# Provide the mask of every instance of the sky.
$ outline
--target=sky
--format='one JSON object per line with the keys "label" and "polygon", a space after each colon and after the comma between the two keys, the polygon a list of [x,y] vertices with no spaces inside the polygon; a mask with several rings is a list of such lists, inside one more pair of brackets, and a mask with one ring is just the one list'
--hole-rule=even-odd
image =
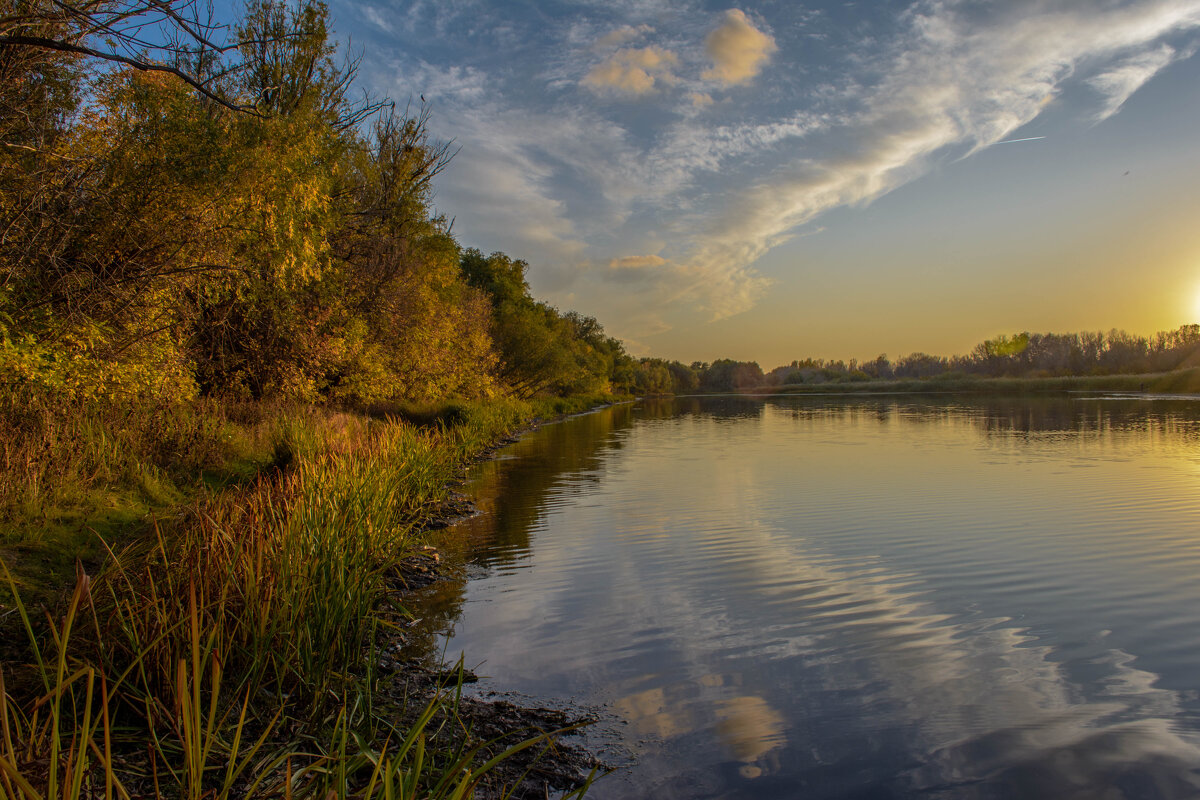
{"label": "sky", "polygon": [[884,0],[834,3],[775,0],[729,4],[682,0],[331,0],[335,30],[363,59],[358,82],[374,93],[430,107],[432,136],[453,142],[459,153],[436,183],[436,206],[463,245],[524,259],[535,296],[595,317],[635,355],[692,360],[755,359],[766,369],[806,357],[861,359],[924,352],[950,356],[1000,333],[1123,329],[1146,335],[1200,319],[1200,0]]}

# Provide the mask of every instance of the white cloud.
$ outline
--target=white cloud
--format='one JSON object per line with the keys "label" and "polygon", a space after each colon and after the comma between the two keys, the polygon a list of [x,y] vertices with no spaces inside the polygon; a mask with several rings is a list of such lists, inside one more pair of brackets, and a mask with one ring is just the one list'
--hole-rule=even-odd
{"label": "white cloud", "polygon": [[[535,112],[506,105],[486,75],[453,72],[424,75],[426,86],[457,87],[456,93],[432,95],[446,98],[446,103],[437,105],[434,120],[439,130],[453,131],[458,153],[438,182],[438,206],[456,217],[456,229],[468,241],[490,251],[500,249],[536,265],[531,277],[538,292],[566,292],[583,274],[588,240],[607,232],[620,230],[629,216],[633,198],[647,195],[650,191],[638,167],[638,155],[622,127],[584,108],[557,109]],[[568,168],[575,180],[564,182],[561,173]]]}
{"label": "white cloud", "polygon": [[488,90],[488,76],[476,68],[453,65],[443,70],[422,61],[414,71],[411,82],[418,92],[431,100],[438,99],[459,103],[470,103],[482,98]]}
{"label": "white cloud", "polygon": [[1138,54],[1122,62],[1113,68],[1088,80],[1088,84],[1104,97],[1104,106],[1094,115],[1097,122],[1113,116],[1135,92],[1162,69],[1176,59],[1177,54],[1174,48],[1164,44],[1159,48]]}
{"label": "white cloud", "polygon": [[680,123],[669,130],[664,138],[664,144],[648,157],[655,166],[661,180],[664,172],[679,171],[689,173],[720,170],[725,162],[764,151],[779,144],[797,140],[828,127],[830,121],[827,117],[807,112],[799,112],[791,117],[772,122],[723,125],[709,128],[691,121]]}
{"label": "white cloud", "polygon": [[[1013,3],[1009,13],[979,25],[963,5],[952,0],[919,3],[909,20],[909,36],[895,44],[879,72],[887,77],[861,98],[862,110],[826,122],[839,141],[840,156],[803,157],[784,162],[765,179],[730,194],[727,202],[706,216],[686,261],[705,277],[706,288],[693,287],[681,294],[683,298],[706,296],[705,306],[718,317],[749,308],[766,287],[751,265],[771,249],[788,240],[795,229],[833,207],[866,203],[926,172],[933,155],[951,146],[975,150],[993,143],[1036,117],[1080,66],[1124,55],[1122,66],[1095,79],[1115,108],[1171,59],[1159,40],[1172,32],[1200,26],[1200,4],[1194,0],[1167,0],[1105,10],[1045,3]],[[698,163],[710,165],[753,146],[752,136],[760,134],[764,145],[780,141],[761,127],[721,135],[699,135],[694,150]]]}
{"label": "white cloud", "polygon": [[713,62],[713,67],[702,75],[704,79],[731,85],[746,83],[758,75],[772,53],[778,50],[774,39],[756,28],[743,11],[736,9],[729,9],[721,25],[710,33],[705,42],[706,52]]}
{"label": "white cloud", "polygon": [[[439,183],[439,205],[458,216],[463,239],[529,259],[536,291],[555,293],[555,302],[573,292],[618,335],[649,335],[696,308],[718,318],[749,309],[770,287],[753,263],[830,208],[866,203],[926,172],[935,159],[964,156],[1001,140],[1042,113],[1067,87],[1085,84],[1102,96],[1097,118],[1108,117],[1166,65],[1191,53],[1176,34],[1200,28],[1200,0],[1144,0],[1098,4],[1076,0],[1010,0],[1001,4],[918,0],[889,33],[855,43],[841,73],[822,74],[789,95],[760,79],[763,91],[776,90],[771,110],[743,91],[710,106],[712,85],[747,82],[760,72],[778,45],[738,9],[730,10],[704,43],[703,15],[652,0],[649,10],[639,3],[614,30],[609,17],[571,21],[569,29],[546,31],[533,73],[512,70],[525,62],[515,58],[487,73],[477,65],[440,69],[422,64],[394,68],[411,86],[438,100],[434,121],[463,148]],[[641,115],[594,102],[589,93],[645,96],[675,85],[677,107]],[[601,42],[600,64],[579,66],[578,55]],[[706,57],[714,64],[701,81],[678,77],[698,74]],[[657,46],[627,47],[652,32]],[[548,63],[558,83],[532,83],[546,78]],[[785,78],[782,64],[771,75]]]}
{"label": "white cloud", "polygon": [[388,33],[394,33],[395,28],[391,21],[385,17],[382,11],[377,7],[369,5],[363,5],[360,10],[364,17],[372,24]]}

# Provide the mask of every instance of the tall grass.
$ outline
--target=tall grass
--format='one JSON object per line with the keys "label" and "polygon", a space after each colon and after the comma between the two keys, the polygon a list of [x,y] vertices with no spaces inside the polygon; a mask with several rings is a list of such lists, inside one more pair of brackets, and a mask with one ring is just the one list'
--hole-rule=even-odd
{"label": "tall grass", "polygon": [[[408,731],[393,731],[372,714],[374,646],[394,619],[385,602],[400,559],[421,541],[421,530],[448,495],[450,483],[467,459],[520,425],[531,410],[526,404],[499,403],[488,406],[461,406],[452,425],[440,420],[423,426],[344,413],[298,411],[273,422],[272,467],[246,487],[200,496],[177,513],[155,521],[151,536],[121,551],[110,551],[108,565],[93,581],[80,572],[66,615],[39,625],[18,601],[32,656],[21,691],[0,698],[0,798],[169,796],[224,797],[248,791],[298,797],[468,797],[492,761],[477,765],[475,749],[434,752],[426,747],[426,729],[448,699],[436,698]],[[194,434],[209,443],[229,437],[212,426]],[[148,448],[126,431],[128,450],[145,454]],[[90,625],[78,630],[76,620],[86,612]],[[90,462],[94,481],[101,465],[97,457]],[[102,441],[93,431],[81,440]]]}
{"label": "tall grass", "polygon": [[62,403],[52,397],[24,397],[0,393],[0,517],[12,519],[20,513],[76,499],[92,489],[118,487],[155,493],[203,470],[263,450],[265,442],[277,435],[271,428],[277,416],[257,410],[258,420],[250,424],[234,421],[238,409],[212,401],[151,405]]}

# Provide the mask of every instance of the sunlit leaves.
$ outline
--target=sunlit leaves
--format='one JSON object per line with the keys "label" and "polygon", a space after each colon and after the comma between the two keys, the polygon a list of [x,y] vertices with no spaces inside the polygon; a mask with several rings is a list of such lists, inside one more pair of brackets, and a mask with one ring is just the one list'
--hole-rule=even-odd
{"label": "sunlit leaves", "polygon": [[453,156],[449,144],[429,139],[425,107],[414,114],[383,107],[368,132],[356,124],[382,106],[347,99],[356,64],[336,64],[323,3],[251,0],[241,27],[240,73],[222,77],[222,90],[253,101],[256,114],[236,114],[167,72],[102,71],[77,80],[71,56],[0,61],[0,74],[12,75],[20,91],[0,87],[0,103],[10,108],[20,97],[41,98],[37,121],[3,126],[6,148],[0,155],[0,291],[0,376],[18,384],[80,398],[150,395],[178,399],[200,394],[364,402],[603,390],[633,381],[634,364],[593,319],[560,312],[531,298],[521,261],[469,251],[464,259],[446,221],[432,208],[432,181]]}

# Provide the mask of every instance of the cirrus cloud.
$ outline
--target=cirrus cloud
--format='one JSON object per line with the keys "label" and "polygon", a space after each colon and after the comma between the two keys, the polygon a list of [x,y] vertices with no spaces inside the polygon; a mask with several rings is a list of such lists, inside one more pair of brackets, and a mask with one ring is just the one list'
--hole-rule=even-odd
{"label": "cirrus cloud", "polygon": [[630,25],[621,26],[602,37],[595,43],[594,48],[600,50],[624,44],[632,40],[654,32],[654,28],[646,24],[641,24],[636,26]]}
{"label": "cirrus cloud", "polygon": [[667,263],[666,259],[660,256],[651,254],[625,257],[611,259],[608,263],[609,269],[635,269],[661,266]]}
{"label": "cirrus cloud", "polygon": [[1174,48],[1164,44],[1159,48],[1138,54],[1124,61],[1115,67],[1088,80],[1088,84],[1105,98],[1104,106],[1095,114],[1095,121],[1103,121],[1119,111],[1132,94],[1163,68],[1176,59],[1178,55]]}
{"label": "cirrus cloud", "polygon": [[[866,204],[942,164],[982,151],[1042,115],[1086,101],[1098,121],[1119,112],[1132,94],[1171,64],[1190,57],[1200,36],[1200,0],[1013,0],[997,5],[945,0],[906,0],[874,28],[842,31],[813,14],[796,23],[777,3],[705,17],[693,5],[659,0],[580,0],[581,11],[559,26],[510,16],[480,17],[478,4],[428,4],[453,42],[453,60],[437,68],[409,55],[388,71],[388,80],[428,94],[463,150],[439,183],[443,203],[459,217],[461,231],[486,248],[501,247],[530,260],[535,289],[562,303],[583,302],[618,335],[649,336],[667,326],[734,314],[752,307],[772,285],[755,262],[831,209]],[[800,47],[793,33],[803,27],[805,36],[832,36],[837,46]],[[596,95],[663,100],[630,108],[596,101]],[[756,79],[754,90],[714,93]]]}

